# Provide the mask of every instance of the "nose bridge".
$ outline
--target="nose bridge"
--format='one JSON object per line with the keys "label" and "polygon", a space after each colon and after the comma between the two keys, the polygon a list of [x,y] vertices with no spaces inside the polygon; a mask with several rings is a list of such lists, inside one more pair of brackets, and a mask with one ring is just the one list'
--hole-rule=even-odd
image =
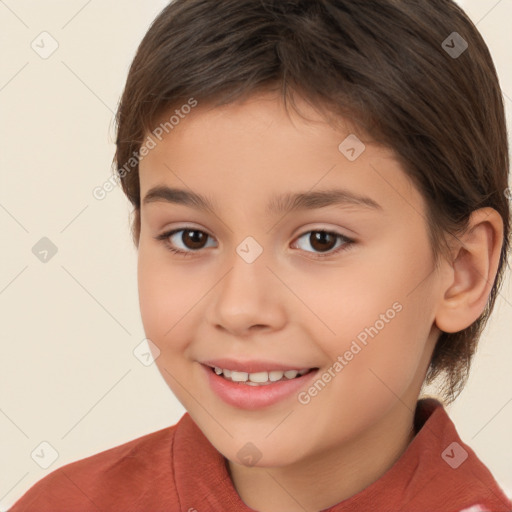
{"label": "nose bridge", "polygon": [[268,257],[271,251],[266,249],[252,236],[247,236],[237,245],[233,254],[228,259],[229,268],[219,283],[217,291],[214,295],[214,301],[211,321],[215,324],[223,326],[226,330],[243,331],[255,325],[275,328],[283,322],[284,316],[283,304],[279,299],[279,285],[267,266],[270,262]]}
{"label": "nose bridge", "polygon": [[261,299],[268,285],[267,281],[271,275],[267,267],[268,261],[268,257],[267,252],[262,245],[252,236],[248,236],[239,243],[235,248],[234,254],[229,258],[230,270],[226,275],[221,286],[222,292],[220,299],[238,304],[239,309],[255,306]]}

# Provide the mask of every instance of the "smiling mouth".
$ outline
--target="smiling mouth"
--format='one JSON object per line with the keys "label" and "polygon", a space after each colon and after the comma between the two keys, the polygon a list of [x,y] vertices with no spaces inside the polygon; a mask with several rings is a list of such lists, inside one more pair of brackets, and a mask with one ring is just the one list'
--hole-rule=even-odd
{"label": "smiling mouth", "polygon": [[284,371],[278,370],[268,371],[264,371],[252,373],[236,371],[215,367],[210,367],[212,372],[230,382],[252,386],[263,386],[272,384],[278,382],[288,381],[299,378],[313,371],[319,370],[317,368],[306,368],[299,370],[288,370]]}

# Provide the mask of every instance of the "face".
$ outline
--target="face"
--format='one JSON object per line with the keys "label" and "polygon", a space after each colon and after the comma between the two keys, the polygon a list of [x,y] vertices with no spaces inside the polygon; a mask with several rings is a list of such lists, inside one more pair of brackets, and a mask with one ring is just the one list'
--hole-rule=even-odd
{"label": "face", "polygon": [[[299,105],[310,120],[286,112],[280,98],[265,93],[242,103],[213,108],[199,104],[140,161],[141,227],[138,254],[138,278],[141,313],[146,335],[161,351],[155,362],[166,382],[211,443],[231,462],[261,466],[284,466],[296,464],[348,444],[408,403],[413,410],[436,338],[435,309],[439,288],[428,241],[424,202],[389,149],[378,146],[352,129],[330,126],[304,102]],[[217,376],[214,367],[235,371],[230,378],[265,382],[252,384],[228,381],[229,371]],[[286,202],[286,196],[302,194],[296,202]],[[189,198],[191,194],[201,195],[205,204]]]}

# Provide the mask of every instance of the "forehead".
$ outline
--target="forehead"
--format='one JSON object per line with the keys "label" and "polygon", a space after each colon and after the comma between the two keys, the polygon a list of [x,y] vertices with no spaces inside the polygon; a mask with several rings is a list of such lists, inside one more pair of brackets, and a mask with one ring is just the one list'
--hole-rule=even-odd
{"label": "forehead", "polygon": [[[212,136],[216,130],[210,131],[212,127],[222,123],[224,129],[231,128],[241,132],[249,131],[254,134],[266,132],[270,128],[286,129],[287,135],[291,134],[290,128],[294,127],[297,133],[309,130],[313,132],[318,129],[334,129],[341,133],[357,133],[364,136],[365,140],[369,141],[369,134],[363,134],[357,124],[349,119],[333,115],[327,107],[320,107],[299,95],[294,94],[293,106],[288,99],[286,107],[282,96],[278,93],[271,91],[261,91],[253,94],[247,98],[237,100],[228,104],[217,106],[210,102],[195,101],[195,107],[188,108],[185,100],[182,106],[176,105],[160,115],[155,123],[155,127],[167,125],[162,134],[164,138],[172,132],[174,138],[182,137],[186,138],[189,131],[196,133],[209,131]],[[172,127],[168,125],[172,118]],[[182,113],[177,112],[183,109]]]}
{"label": "forehead", "polygon": [[[339,118],[334,126],[317,110],[305,101],[299,101],[300,115],[291,108],[286,110],[280,97],[267,92],[246,100],[217,107],[198,103],[189,113],[181,115],[177,124],[165,131],[156,145],[140,163],[141,196],[142,200],[150,190],[162,185],[187,190],[197,196],[204,192],[213,199],[209,203],[226,201],[228,197],[239,196],[241,203],[262,193],[267,195],[266,209],[281,210],[283,199],[289,206],[294,199],[276,196],[276,192],[299,192],[342,188],[360,197],[368,197],[385,208],[400,198],[421,204],[421,197],[408,197],[415,194],[394,150],[376,144],[347,120]],[[352,162],[342,150],[346,140],[361,142],[360,155]],[[160,118],[160,123],[165,123],[175,111],[170,111]],[[188,198],[197,203],[202,197],[191,198],[191,193]]]}

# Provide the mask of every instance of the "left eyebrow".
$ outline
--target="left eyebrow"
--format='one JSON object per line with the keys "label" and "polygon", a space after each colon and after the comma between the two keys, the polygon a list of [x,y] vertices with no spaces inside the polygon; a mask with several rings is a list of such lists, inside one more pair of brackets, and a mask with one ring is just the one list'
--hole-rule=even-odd
{"label": "left eyebrow", "polygon": [[[266,215],[279,215],[293,211],[317,209],[329,206],[341,206],[350,205],[368,209],[383,211],[382,206],[373,199],[367,196],[360,195],[345,189],[333,189],[310,192],[289,193],[271,197],[266,208]],[[212,200],[195,192],[160,185],[150,189],[143,199],[143,204],[160,201],[188,206],[204,211],[208,210],[214,212],[216,208]]]}
{"label": "left eyebrow", "polygon": [[276,215],[299,210],[309,210],[331,206],[343,206],[348,205],[360,207],[366,209],[383,210],[382,206],[373,199],[369,197],[357,194],[351,191],[344,189],[332,189],[312,192],[290,193],[272,197],[267,206],[266,214],[272,214]]}

